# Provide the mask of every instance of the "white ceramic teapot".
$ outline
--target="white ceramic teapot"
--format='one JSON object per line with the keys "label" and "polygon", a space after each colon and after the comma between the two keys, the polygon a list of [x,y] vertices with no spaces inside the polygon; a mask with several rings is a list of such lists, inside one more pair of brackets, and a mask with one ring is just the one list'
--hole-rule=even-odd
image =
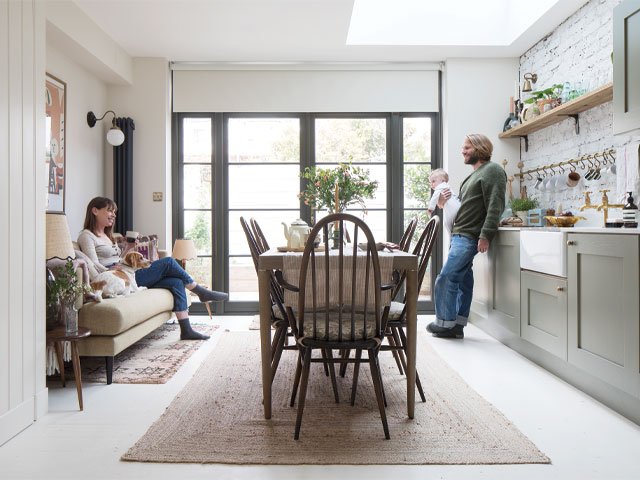
{"label": "white ceramic teapot", "polygon": [[287,240],[287,248],[303,248],[311,229],[306,222],[300,219],[295,219],[289,228],[283,221],[284,229],[284,234]]}

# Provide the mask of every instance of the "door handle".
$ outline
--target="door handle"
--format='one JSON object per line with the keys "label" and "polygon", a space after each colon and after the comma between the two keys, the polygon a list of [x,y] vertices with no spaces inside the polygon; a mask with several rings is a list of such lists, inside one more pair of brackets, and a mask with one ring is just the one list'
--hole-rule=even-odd
{"label": "door handle", "polygon": [[564,287],[560,286],[558,286],[557,289],[558,292],[560,292],[564,291]]}
{"label": "door handle", "polygon": [[571,241],[567,241],[567,246],[573,246],[577,244],[575,243],[577,242],[573,241],[569,240]]}

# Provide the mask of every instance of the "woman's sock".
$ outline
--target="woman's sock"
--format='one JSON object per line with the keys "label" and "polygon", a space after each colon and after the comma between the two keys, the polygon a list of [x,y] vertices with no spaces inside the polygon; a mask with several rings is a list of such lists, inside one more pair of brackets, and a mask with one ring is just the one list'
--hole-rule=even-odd
{"label": "woman's sock", "polygon": [[181,332],[180,337],[181,340],[206,340],[210,338],[210,336],[196,332],[192,328],[188,317],[184,319],[178,320]]}
{"label": "woman's sock", "polygon": [[191,290],[199,297],[201,302],[219,301],[223,301],[228,298],[228,294],[221,292],[213,291],[205,288],[198,284]]}

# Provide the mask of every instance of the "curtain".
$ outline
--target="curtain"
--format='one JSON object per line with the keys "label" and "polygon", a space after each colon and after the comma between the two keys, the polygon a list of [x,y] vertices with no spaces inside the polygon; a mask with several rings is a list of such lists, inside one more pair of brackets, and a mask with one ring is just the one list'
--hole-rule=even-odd
{"label": "curtain", "polygon": [[133,230],[133,132],[135,128],[134,120],[128,117],[126,118],[116,118],[116,125],[124,132],[125,140],[122,145],[114,147],[114,200],[118,208],[115,224],[113,231],[125,235],[127,230]]}

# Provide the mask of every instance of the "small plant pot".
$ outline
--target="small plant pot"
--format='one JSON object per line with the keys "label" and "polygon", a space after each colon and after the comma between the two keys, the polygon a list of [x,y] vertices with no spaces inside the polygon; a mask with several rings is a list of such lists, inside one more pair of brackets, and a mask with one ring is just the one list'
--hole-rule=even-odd
{"label": "small plant pot", "polygon": [[517,211],[515,212],[514,212],[516,216],[522,220],[522,224],[523,226],[527,226],[528,224],[528,211]]}
{"label": "small plant pot", "polygon": [[561,98],[553,98],[555,99],[551,99],[550,104],[551,104],[551,108],[555,108],[561,105],[562,103],[562,102]]}

